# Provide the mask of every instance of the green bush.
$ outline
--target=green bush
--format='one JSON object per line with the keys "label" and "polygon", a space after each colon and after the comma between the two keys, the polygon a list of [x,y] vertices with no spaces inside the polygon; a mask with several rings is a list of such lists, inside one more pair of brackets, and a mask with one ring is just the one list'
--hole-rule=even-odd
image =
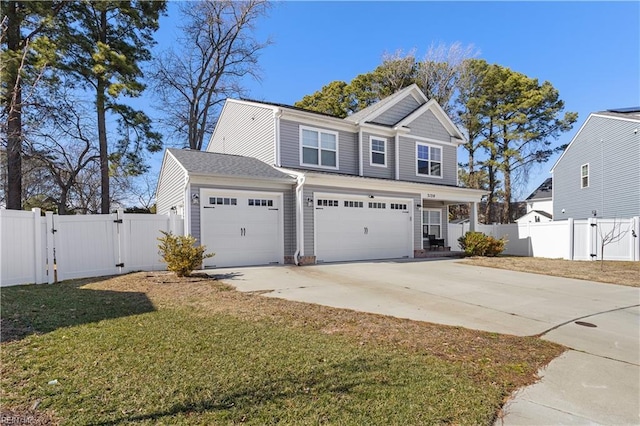
{"label": "green bush", "polygon": [[190,235],[186,236],[178,236],[174,235],[170,232],[161,231],[164,236],[159,238],[159,253],[162,257],[162,261],[167,264],[167,269],[176,273],[177,277],[189,276],[193,270],[200,268],[204,259],[214,257],[214,253],[205,254],[206,246],[200,245],[196,245],[196,239]]}
{"label": "green bush", "polygon": [[504,237],[499,240],[480,232],[467,232],[466,234],[458,239],[459,244],[462,250],[469,256],[484,256],[495,257],[504,251],[507,241]]}

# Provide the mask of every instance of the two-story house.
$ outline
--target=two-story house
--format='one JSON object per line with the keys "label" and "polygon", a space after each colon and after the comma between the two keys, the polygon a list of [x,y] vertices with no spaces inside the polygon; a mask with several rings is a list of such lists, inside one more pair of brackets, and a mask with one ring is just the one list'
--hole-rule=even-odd
{"label": "two-story house", "polygon": [[628,218],[640,216],[640,135],[638,134],[640,126],[640,106],[592,113],[578,131],[551,170],[553,177],[553,220],[564,220],[569,218],[584,219],[589,217],[618,218]]}
{"label": "two-story house", "polygon": [[435,246],[442,246],[447,237],[448,204],[472,203],[472,212],[485,192],[457,187],[457,149],[465,138],[437,103],[428,99],[414,84],[357,113],[343,119],[290,106],[250,100],[227,99],[205,152],[169,149],[165,153],[157,190],[157,212],[162,215],[173,209],[184,215],[186,231],[217,255],[205,262],[205,267],[284,263],[304,264],[335,261],[420,257]]}

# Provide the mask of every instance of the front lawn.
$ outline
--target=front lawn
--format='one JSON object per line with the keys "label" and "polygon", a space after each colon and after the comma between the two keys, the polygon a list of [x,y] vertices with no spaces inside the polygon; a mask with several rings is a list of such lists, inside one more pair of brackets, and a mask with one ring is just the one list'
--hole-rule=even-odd
{"label": "front lawn", "polygon": [[112,278],[70,281],[54,285],[22,286],[2,289],[2,363],[0,398],[3,415],[28,416],[38,420],[81,425],[173,424],[442,424],[492,424],[506,398],[515,388],[534,382],[536,371],[563,351],[563,347],[536,338],[507,336],[361,313],[240,293],[216,281],[203,278],[178,279],[166,273],[138,273]]}
{"label": "front lawn", "polygon": [[525,272],[593,281],[636,287],[640,287],[640,262],[624,261],[581,261],[575,261],[559,259],[507,256],[498,257],[476,257],[464,259],[463,263],[474,265]]}

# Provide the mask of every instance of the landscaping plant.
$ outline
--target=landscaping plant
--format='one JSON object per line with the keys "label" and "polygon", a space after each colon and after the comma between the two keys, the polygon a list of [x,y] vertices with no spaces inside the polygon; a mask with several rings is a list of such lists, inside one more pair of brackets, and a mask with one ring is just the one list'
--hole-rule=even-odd
{"label": "landscaping plant", "polygon": [[495,257],[504,251],[507,240],[504,238],[497,239],[491,236],[488,236],[480,232],[472,232],[470,231],[458,239],[459,244],[462,250],[469,256],[482,256]]}
{"label": "landscaping plant", "polygon": [[157,239],[160,241],[159,250],[163,262],[167,264],[167,269],[175,273],[178,277],[189,276],[192,271],[201,267],[203,260],[215,256],[214,252],[205,254],[206,246],[196,244],[196,239],[191,235],[184,236],[174,235],[170,232],[161,231],[164,236]]}

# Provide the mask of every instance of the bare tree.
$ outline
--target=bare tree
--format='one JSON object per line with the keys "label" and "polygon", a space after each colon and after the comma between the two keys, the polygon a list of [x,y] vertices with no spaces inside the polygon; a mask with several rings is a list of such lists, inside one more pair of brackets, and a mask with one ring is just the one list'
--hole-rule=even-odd
{"label": "bare tree", "polygon": [[613,221],[613,225],[610,230],[606,230],[601,220],[597,225],[598,233],[600,238],[601,260],[601,270],[604,270],[604,255],[605,247],[611,244],[614,244],[621,241],[630,231],[630,226],[623,230],[622,223],[615,217]]}
{"label": "bare tree", "polygon": [[56,188],[55,193],[49,195],[55,200],[59,214],[73,213],[72,202],[73,197],[77,190],[78,177],[91,165],[99,162],[100,156],[94,142],[98,137],[93,127],[89,125],[90,108],[85,106],[82,101],[76,99],[61,85],[50,88],[45,94],[47,98],[56,100],[41,105],[37,110],[41,118],[33,133],[27,142],[28,148],[24,150],[26,156],[46,169]]}
{"label": "bare tree", "polygon": [[248,76],[258,79],[258,56],[260,51],[270,44],[270,40],[259,42],[253,33],[256,21],[267,13],[270,6],[267,0],[236,1],[232,0],[205,0],[181,3],[181,11],[185,25],[181,28],[182,35],[176,44],[179,48],[166,51],[156,60],[153,76],[156,83],[155,89],[161,101],[160,109],[166,114],[165,123],[186,140],[184,145],[196,150],[201,150],[206,135],[210,134],[215,124],[213,118],[218,108],[227,97],[243,95],[242,79]]}
{"label": "bare tree", "polygon": [[463,46],[459,41],[449,45],[442,43],[437,45],[432,44],[425,55],[424,59],[417,64],[416,81],[426,95],[430,99],[435,99],[443,109],[447,112],[449,116],[453,117],[453,102],[459,89],[458,84],[460,77],[463,72],[468,60],[477,56],[480,52],[472,45]]}

